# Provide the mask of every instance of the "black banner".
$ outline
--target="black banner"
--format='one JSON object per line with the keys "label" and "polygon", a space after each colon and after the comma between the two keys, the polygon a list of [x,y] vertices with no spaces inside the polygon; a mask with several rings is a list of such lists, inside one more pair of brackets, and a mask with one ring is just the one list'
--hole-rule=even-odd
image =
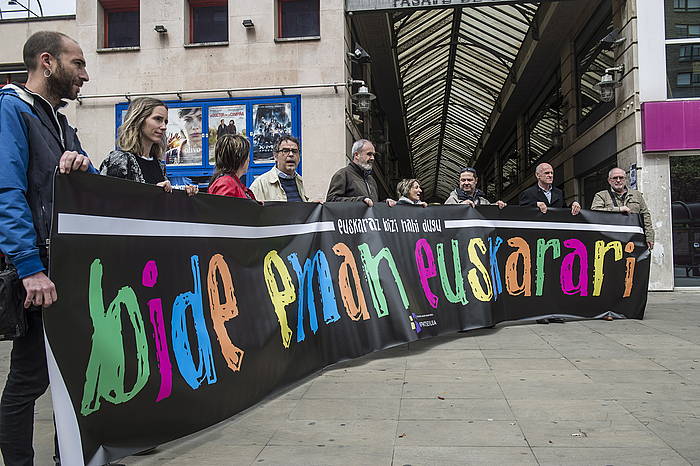
{"label": "black banner", "polygon": [[250,201],[202,194],[189,198],[182,192],[167,193],[153,186],[82,173],[56,177],[50,267],[60,300],[44,315],[51,382],[63,464],[100,464],[190,434],[232,416],[278,389],[328,365],[402,343],[460,330],[488,327],[499,322],[543,317],[596,318],[610,313],[619,318],[643,318],[650,262],[638,216],[584,211],[577,216],[555,208],[543,216],[536,208],[440,206],[423,207],[378,205],[369,209],[362,203],[272,204],[262,207]]}

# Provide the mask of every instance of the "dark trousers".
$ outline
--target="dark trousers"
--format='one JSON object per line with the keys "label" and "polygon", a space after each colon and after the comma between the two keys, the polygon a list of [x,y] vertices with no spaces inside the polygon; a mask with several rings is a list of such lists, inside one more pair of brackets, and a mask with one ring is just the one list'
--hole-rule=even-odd
{"label": "dark trousers", "polygon": [[14,341],[11,354],[10,369],[0,403],[0,448],[6,466],[31,466],[33,462],[34,451],[32,446],[35,402],[46,390],[49,384],[41,312],[32,310],[28,315],[28,331],[27,335]]}

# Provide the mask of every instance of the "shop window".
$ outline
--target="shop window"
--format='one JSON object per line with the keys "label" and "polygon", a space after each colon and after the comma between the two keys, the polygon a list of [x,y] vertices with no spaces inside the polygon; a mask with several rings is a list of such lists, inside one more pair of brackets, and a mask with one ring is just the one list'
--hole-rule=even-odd
{"label": "shop window", "polygon": [[103,47],[108,48],[115,48],[138,47],[140,44],[140,23],[139,0],[100,0],[104,15],[103,21],[104,29],[104,36]]}
{"label": "shop window", "polygon": [[228,41],[228,5],[227,0],[189,0],[190,36],[189,42],[194,44],[201,43],[219,43]]}
{"label": "shop window", "polygon": [[319,0],[277,0],[277,20],[278,24],[277,39],[287,39],[316,38],[320,37],[320,11]]}
{"label": "shop window", "polygon": [[0,64],[0,87],[12,83],[18,83],[22,84],[26,83],[28,76],[24,64],[20,63],[14,63],[10,64]]}
{"label": "shop window", "polygon": [[614,52],[607,43],[600,40],[613,31],[612,12],[611,2],[607,0],[591,19],[575,42],[577,69],[578,127],[579,134],[589,128],[614,108],[615,104],[614,100],[610,102],[603,102],[599,92],[594,86],[601,81],[606,68],[615,67],[615,57]]}

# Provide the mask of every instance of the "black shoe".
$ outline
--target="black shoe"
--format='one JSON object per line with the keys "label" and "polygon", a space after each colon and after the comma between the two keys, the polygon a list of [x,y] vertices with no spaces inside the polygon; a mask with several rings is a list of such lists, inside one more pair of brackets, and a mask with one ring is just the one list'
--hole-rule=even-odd
{"label": "black shoe", "polygon": [[549,318],[549,322],[552,323],[565,323],[565,320],[561,318],[556,318],[557,317],[553,318]]}
{"label": "black shoe", "polygon": [[547,319],[537,319],[536,322],[538,324],[548,324],[551,322]]}

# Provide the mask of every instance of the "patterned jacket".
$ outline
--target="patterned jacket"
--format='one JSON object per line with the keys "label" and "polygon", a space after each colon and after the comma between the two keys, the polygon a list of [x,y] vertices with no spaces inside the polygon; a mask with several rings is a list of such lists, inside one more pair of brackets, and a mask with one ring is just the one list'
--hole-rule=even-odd
{"label": "patterned jacket", "polygon": [[[145,180],[135,155],[130,152],[119,150],[113,150],[100,165],[100,174],[134,181],[145,184]],[[161,161],[160,165],[165,179],[168,179],[166,173],[165,164]]]}

